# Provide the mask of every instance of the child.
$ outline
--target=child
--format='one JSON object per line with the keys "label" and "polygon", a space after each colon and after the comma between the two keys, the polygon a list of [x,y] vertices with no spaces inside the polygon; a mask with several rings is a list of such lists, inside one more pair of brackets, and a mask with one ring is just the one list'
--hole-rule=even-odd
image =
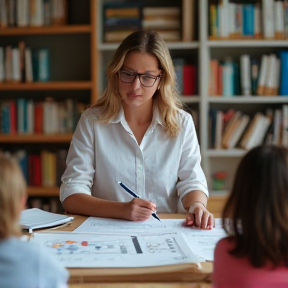
{"label": "child", "polygon": [[27,242],[20,241],[18,237],[21,236],[21,230],[19,226],[19,219],[21,211],[25,207],[26,197],[26,186],[24,178],[19,166],[16,161],[7,158],[0,154],[0,287],[26,288],[37,287],[41,288],[43,287],[48,288],[67,287],[67,283],[69,275],[67,270],[59,264],[55,258],[43,249],[42,251],[38,245]]}
{"label": "child", "polygon": [[243,287],[247,288],[262,287],[288,287],[288,149],[271,145],[256,147],[248,152],[241,161],[237,170],[232,191],[223,210],[222,216],[223,226],[229,236],[219,241],[215,248],[214,261],[214,269],[212,277],[215,287]]}

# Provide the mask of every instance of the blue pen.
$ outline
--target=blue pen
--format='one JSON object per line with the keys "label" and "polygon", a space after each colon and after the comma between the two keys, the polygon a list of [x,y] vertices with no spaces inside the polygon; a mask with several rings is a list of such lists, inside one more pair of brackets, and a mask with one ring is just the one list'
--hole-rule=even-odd
{"label": "blue pen", "polygon": [[[123,183],[124,182],[118,181],[118,184],[127,192],[131,195],[136,198],[141,198],[138,194],[134,192]],[[153,211],[152,216],[155,218],[161,222],[161,221],[157,215],[155,211],[154,213]]]}

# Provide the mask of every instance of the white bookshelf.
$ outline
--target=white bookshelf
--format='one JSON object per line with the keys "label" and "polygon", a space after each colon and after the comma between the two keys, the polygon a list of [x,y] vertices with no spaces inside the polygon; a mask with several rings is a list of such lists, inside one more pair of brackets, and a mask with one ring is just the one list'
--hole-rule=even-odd
{"label": "white bookshelf", "polygon": [[[181,100],[193,108],[193,104],[199,112],[199,137],[202,159],[202,166],[205,172],[209,185],[211,185],[211,176],[214,172],[224,170],[228,172],[227,186],[228,190],[231,189],[234,174],[239,161],[246,152],[244,149],[220,150],[210,149],[208,144],[209,138],[209,113],[209,109],[214,106],[227,110],[227,107],[241,110],[246,109],[252,110],[256,113],[263,105],[268,108],[272,105],[279,107],[283,104],[288,103],[288,97],[278,97],[278,94],[272,97],[262,96],[257,96],[245,97],[241,95],[235,96],[229,98],[208,96],[209,66],[209,61],[213,58],[221,58],[230,53],[232,57],[239,57],[245,53],[255,55],[261,55],[265,53],[271,53],[288,47],[288,40],[209,40],[208,30],[209,24],[208,14],[209,4],[209,0],[190,0],[197,1],[198,5],[197,17],[198,40],[189,42],[179,42],[167,43],[172,55],[175,50],[186,55],[190,53],[198,56],[198,95],[182,96]],[[96,46],[98,55],[97,59],[99,61],[97,74],[98,76],[98,96],[103,89],[104,72],[108,61],[120,43],[115,43],[111,44],[102,42],[102,19],[102,9],[103,1],[97,1],[97,42]],[[160,0],[156,2],[160,6],[166,1]]]}

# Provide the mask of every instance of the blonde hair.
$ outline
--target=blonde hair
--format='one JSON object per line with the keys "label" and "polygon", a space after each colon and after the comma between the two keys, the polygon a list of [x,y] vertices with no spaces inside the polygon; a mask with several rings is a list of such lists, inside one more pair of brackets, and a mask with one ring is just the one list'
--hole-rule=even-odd
{"label": "blonde hair", "polygon": [[122,68],[126,55],[131,51],[135,51],[144,53],[148,53],[155,56],[158,60],[159,64],[159,68],[162,72],[160,86],[160,90],[157,89],[153,97],[157,102],[161,116],[166,128],[167,132],[171,137],[175,137],[181,129],[178,117],[179,110],[183,108],[182,104],[178,97],[179,94],[176,88],[176,80],[174,66],[168,49],[163,39],[161,39],[157,33],[153,31],[137,31],[125,38],[116,51],[112,61],[106,70],[107,84],[102,96],[96,103],[94,107],[102,108],[101,122],[106,123],[114,116],[118,114],[122,105],[122,100],[118,90],[118,71]]}
{"label": "blonde hair", "polygon": [[26,183],[21,170],[18,164],[15,160],[8,158],[1,154],[0,155],[0,239],[9,238],[7,237],[20,235],[21,230],[18,223],[21,203],[26,192]]}

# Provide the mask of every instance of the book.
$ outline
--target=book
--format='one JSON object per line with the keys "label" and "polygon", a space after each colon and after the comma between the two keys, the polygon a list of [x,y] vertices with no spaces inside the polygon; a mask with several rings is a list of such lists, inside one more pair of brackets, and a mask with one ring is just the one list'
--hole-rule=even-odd
{"label": "book", "polygon": [[288,74],[288,51],[284,50],[281,50],[279,53],[281,62],[280,85],[280,95],[288,95],[288,84],[287,80]]}
{"label": "book", "polygon": [[195,14],[194,15],[195,9],[195,1],[193,0],[182,0],[182,41],[186,42],[193,41],[195,36],[193,35],[195,34],[194,30]]}
{"label": "book", "polygon": [[26,209],[22,211],[20,218],[20,224],[23,229],[28,229],[30,234],[31,233],[32,233],[34,229],[38,229],[51,227],[64,224],[74,220],[74,217],[55,213],[44,211],[40,209],[36,208],[32,208],[30,209]]}

